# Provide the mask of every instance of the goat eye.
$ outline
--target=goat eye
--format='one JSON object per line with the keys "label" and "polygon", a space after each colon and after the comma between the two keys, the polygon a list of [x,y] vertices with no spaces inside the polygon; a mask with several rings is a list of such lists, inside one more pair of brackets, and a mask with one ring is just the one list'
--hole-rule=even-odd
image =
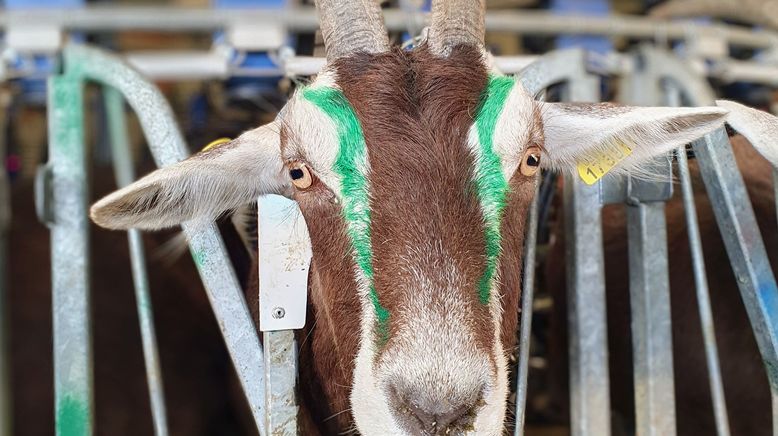
{"label": "goat eye", "polygon": [[533,176],[539,170],[540,164],[541,153],[539,148],[535,146],[530,146],[524,153],[522,161],[520,165],[520,171],[522,175],[527,176]]}
{"label": "goat eye", "polygon": [[289,173],[292,180],[294,186],[299,189],[305,189],[311,186],[313,180],[309,168],[304,164],[300,163],[296,163],[291,166]]}

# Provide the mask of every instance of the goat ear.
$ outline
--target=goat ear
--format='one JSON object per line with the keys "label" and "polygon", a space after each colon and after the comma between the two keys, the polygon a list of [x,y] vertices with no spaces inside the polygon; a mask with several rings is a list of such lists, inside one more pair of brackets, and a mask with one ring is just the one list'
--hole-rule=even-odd
{"label": "goat ear", "polygon": [[735,102],[724,100],[718,100],[715,104],[730,111],[726,120],[729,125],[741,134],[756,148],[759,153],[771,163],[773,167],[778,168],[778,118],[769,113],[748,107]]}
{"label": "goat ear", "polygon": [[551,169],[573,171],[578,163],[601,159],[602,155],[609,156],[626,146],[631,150],[611,171],[625,173],[638,168],[652,158],[684,145],[723,125],[728,110],[716,107],[683,108],[667,107],[639,107],[621,106],[608,103],[542,103],[541,109],[544,137],[544,149],[547,159],[541,159],[542,165]]}
{"label": "goat ear", "polygon": [[112,229],[126,229],[130,228],[157,229],[177,225],[185,221],[194,219],[211,221],[226,211],[253,201],[260,195],[270,193],[287,193],[289,189],[289,178],[285,171],[280,152],[279,123],[275,122],[247,132],[231,141],[200,152],[181,162],[157,170],[129,185],[104,197],[91,207],[90,216],[97,225]]}

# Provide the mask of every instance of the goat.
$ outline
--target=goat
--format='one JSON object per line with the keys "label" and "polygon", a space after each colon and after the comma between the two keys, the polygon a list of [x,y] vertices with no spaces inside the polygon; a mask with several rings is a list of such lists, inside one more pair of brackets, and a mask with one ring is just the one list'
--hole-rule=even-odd
{"label": "goat", "polygon": [[97,202],[91,209],[92,220],[103,227],[157,229],[192,220],[209,220],[268,193],[285,194],[296,200],[308,225],[313,252],[309,283],[312,317],[303,334],[310,336],[300,353],[304,404],[312,425],[328,433],[355,428],[364,435],[407,434],[503,434],[508,390],[508,354],[515,346],[525,214],[532,200],[538,172],[541,168],[572,172],[578,163],[627,144],[630,152],[612,171],[625,172],[722,126],[729,111],[719,107],[685,108],[642,108],[608,104],[546,103],[535,101],[518,82],[492,71],[484,45],[484,1],[434,0],[427,41],[409,52],[390,48],[379,5],[372,1],[320,0],[316,2],[328,63],[315,80],[295,93],[274,122],[247,132],[231,141],[154,172]]}

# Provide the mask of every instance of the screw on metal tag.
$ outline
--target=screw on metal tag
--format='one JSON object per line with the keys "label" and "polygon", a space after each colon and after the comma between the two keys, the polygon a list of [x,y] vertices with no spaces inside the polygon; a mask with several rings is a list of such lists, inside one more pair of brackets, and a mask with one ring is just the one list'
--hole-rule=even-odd
{"label": "screw on metal tag", "polygon": [[627,157],[632,153],[632,149],[624,143],[619,142],[605,149],[595,151],[584,157],[583,161],[577,164],[577,168],[580,178],[588,185],[592,185],[599,180],[618,163]]}
{"label": "screw on metal tag", "polygon": [[308,272],[312,256],[311,246],[307,226],[296,202],[277,195],[268,195],[258,198],[259,277],[260,328],[263,332],[303,328],[305,323],[307,304],[307,288]]}

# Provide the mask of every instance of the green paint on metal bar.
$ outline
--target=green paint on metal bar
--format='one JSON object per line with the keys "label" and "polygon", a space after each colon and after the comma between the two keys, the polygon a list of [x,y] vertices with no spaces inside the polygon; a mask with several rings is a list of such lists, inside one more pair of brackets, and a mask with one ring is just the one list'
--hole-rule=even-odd
{"label": "green paint on metal bar", "polygon": [[48,83],[49,139],[54,218],[51,225],[53,330],[56,434],[60,436],[88,436],[92,434],[93,386],[92,377],[92,355],[89,301],[89,246],[87,206],[86,158],[83,119],[83,77],[69,70],[63,75],[51,77]]}
{"label": "green paint on metal bar", "polygon": [[337,129],[339,145],[339,152],[333,169],[342,179],[343,212],[347,227],[347,232],[351,240],[355,255],[356,262],[369,284],[369,296],[378,321],[377,331],[380,343],[384,343],[388,338],[388,326],[390,313],[380,302],[374,284],[373,276],[370,215],[369,184],[367,179],[368,163],[367,151],[361,126],[354,110],[343,93],[338,89],[330,87],[309,87],[302,90],[302,97],[318,107],[331,118]]}
{"label": "green paint on metal bar", "polygon": [[64,395],[57,403],[56,428],[57,435],[62,436],[82,436],[91,434],[91,430],[88,425],[90,421],[88,408],[85,402],[69,395]]}
{"label": "green paint on metal bar", "polygon": [[198,268],[198,269],[202,267],[205,263],[206,257],[206,253],[192,250],[191,253],[195,264]]}
{"label": "green paint on metal bar", "polygon": [[481,205],[485,226],[484,235],[486,247],[486,267],[478,285],[479,301],[483,304],[488,304],[501,249],[501,221],[509,186],[503,174],[500,157],[493,151],[493,137],[496,125],[509,94],[515,84],[514,78],[502,76],[491,76],[484,92],[476,115],[475,126],[477,130],[479,144],[475,151],[475,167],[474,182]]}

